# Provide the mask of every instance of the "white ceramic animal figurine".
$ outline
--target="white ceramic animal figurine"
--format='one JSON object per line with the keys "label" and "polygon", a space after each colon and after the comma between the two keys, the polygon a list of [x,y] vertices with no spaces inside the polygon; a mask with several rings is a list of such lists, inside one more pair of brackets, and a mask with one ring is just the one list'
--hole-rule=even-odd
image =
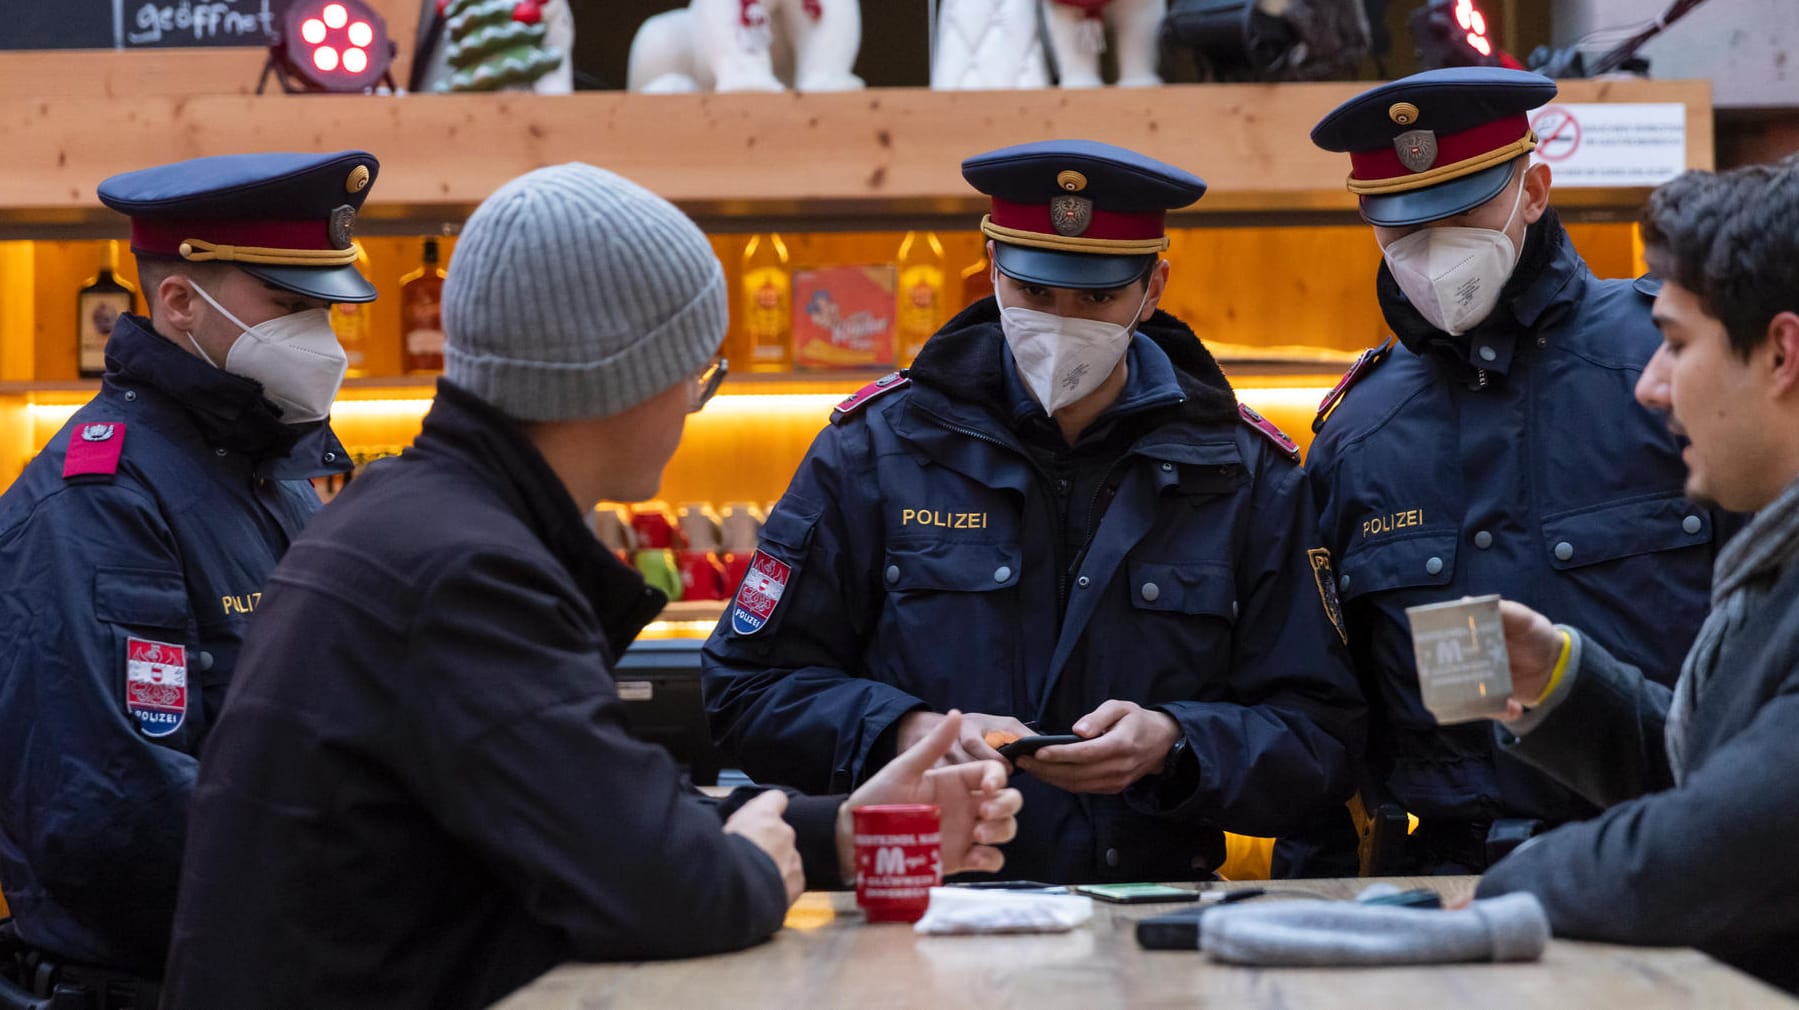
{"label": "white ceramic animal figurine", "polygon": [[931,87],[938,89],[1025,89],[1045,87],[1049,81],[1038,24],[1040,0],[941,0],[937,14],[936,35],[931,72]]}
{"label": "white ceramic animal figurine", "polygon": [[627,71],[627,88],[641,92],[738,91],[824,91],[861,89],[865,83],[852,72],[859,48],[861,24],[858,0],[691,0],[688,7],[649,17],[633,39]]}
{"label": "white ceramic animal figurine", "polygon": [[1157,71],[1160,25],[1166,10],[1166,0],[1044,0],[1049,42],[1059,73],[1062,88],[1101,87],[1100,54],[1104,48],[1104,26],[1109,25],[1113,33],[1119,75],[1117,83],[1121,86],[1152,86],[1162,83]]}

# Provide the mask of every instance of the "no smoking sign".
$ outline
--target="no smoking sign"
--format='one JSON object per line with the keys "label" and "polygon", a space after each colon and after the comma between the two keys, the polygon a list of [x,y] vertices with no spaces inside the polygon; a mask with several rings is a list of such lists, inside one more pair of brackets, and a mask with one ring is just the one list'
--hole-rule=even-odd
{"label": "no smoking sign", "polygon": [[1562,161],[1574,154],[1581,144],[1581,132],[1579,123],[1572,111],[1559,106],[1549,106],[1540,110],[1531,117],[1531,126],[1538,138],[1538,145],[1534,153],[1545,161]]}

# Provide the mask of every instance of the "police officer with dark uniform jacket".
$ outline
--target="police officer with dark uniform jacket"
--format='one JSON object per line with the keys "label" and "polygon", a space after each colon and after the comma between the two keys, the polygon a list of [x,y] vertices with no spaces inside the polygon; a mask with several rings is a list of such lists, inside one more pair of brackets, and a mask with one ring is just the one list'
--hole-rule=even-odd
{"label": "police officer with dark uniform jacket", "polygon": [[1634,402],[1633,387],[1660,340],[1649,314],[1655,282],[1595,279],[1549,207],[1551,170],[1527,157],[1537,142],[1527,114],[1556,95],[1554,82],[1521,70],[1466,68],[1426,72],[1374,88],[1329,113],[1311,133],[1318,146],[1351,155],[1349,185],[1385,254],[1375,291],[1397,338],[1364,356],[1323,405],[1307,464],[1361,676],[1372,706],[1373,791],[1421,818],[1403,865],[1381,867],[1390,871],[1472,873],[1517,839],[1533,826],[1591,816],[1595,807],[1523,763],[1499,754],[1487,723],[1439,727],[1420,702],[1405,607],[1473,594],[1500,593],[1590,630],[1650,676],[1670,684],[1705,613],[1719,517],[1684,500],[1680,446],[1660,420]]}
{"label": "police officer with dark uniform jacket", "polygon": [[842,404],[766,521],[751,573],[705,648],[705,698],[715,738],[753,778],[817,791],[844,789],[864,779],[955,707],[965,711],[960,759],[996,757],[984,734],[1074,734],[1086,739],[1014,761],[1025,803],[1005,869],[1015,876],[1061,882],[1202,879],[1224,858],[1221,830],[1273,836],[1348,797],[1363,711],[1329,607],[1329,565],[1316,539],[1313,506],[1291,441],[1237,401],[1227,380],[1192,330],[1156,307],[1168,281],[1164,213],[1200,198],[1205,184],[1188,172],[1106,144],[1058,140],[1009,148],[967,159],[963,175],[993,202],[986,220],[998,296],[973,304],[931,338],[909,372],[885,378]]}
{"label": "police officer with dark uniform jacket", "polygon": [[0,500],[0,569],[16,579],[0,606],[0,747],[8,772],[0,788],[0,878],[20,941],[62,967],[63,984],[113,991],[108,1006],[150,1006],[169,940],[188,805],[201,745],[220,706],[268,573],[320,503],[307,479],[348,470],[347,454],[325,421],[347,363],[328,323],[330,303],[371,301],[376,291],[355,269],[352,224],[379,167],[372,155],[351,151],[334,154],[264,154],[207,158],[117,175],[98,187],[103,203],[128,215],[150,317],[122,316],[108,341],[102,390],[56,434]]}

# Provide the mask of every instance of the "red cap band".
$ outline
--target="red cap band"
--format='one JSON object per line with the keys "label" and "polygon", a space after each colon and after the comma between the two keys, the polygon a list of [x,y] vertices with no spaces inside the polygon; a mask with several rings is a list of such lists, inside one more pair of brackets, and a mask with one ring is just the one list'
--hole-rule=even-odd
{"label": "red cap band", "polygon": [[[1165,211],[1130,213],[1105,211],[1097,208],[1092,209],[1090,224],[1078,237],[1085,240],[1112,240],[1139,241],[1159,239],[1165,236]],[[1050,204],[1021,204],[993,198],[989,219],[994,224],[1005,228],[1057,237],[1063,237],[1051,224]]]}
{"label": "red cap band", "polygon": [[287,250],[312,250],[335,251],[338,247],[330,243],[328,222],[320,219],[296,221],[246,220],[165,221],[134,218],[131,223],[131,248],[134,253],[141,253],[179,256],[182,242],[197,239],[214,244]]}
{"label": "red cap band", "polygon": [[[1436,135],[1437,155],[1432,164],[1421,171],[1452,165],[1498,150],[1516,142],[1528,134],[1530,129],[1528,117],[1521,113],[1456,133]],[[1351,153],[1352,179],[1360,183],[1400,178],[1421,174],[1404,165],[1391,143],[1377,149]]]}

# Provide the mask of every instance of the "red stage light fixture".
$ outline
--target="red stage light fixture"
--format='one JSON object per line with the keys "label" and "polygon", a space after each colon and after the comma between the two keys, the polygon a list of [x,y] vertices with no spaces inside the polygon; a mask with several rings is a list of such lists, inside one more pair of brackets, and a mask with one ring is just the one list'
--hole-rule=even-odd
{"label": "red stage light fixture", "polygon": [[1424,69],[1464,66],[1496,66],[1522,70],[1522,64],[1501,48],[1492,33],[1488,18],[1473,0],[1430,0],[1425,6],[1415,9],[1409,18],[1417,48],[1420,67]]}
{"label": "red stage light fixture", "polygon": [[281,31],[271,49],[256,91],[261,94],[272,71],[285,92],[366,92],[382,81],[392,90],[394,86],[389,67],[398,48],[388,37],[384,20],[362,0],[296,0],[284,15]]}

